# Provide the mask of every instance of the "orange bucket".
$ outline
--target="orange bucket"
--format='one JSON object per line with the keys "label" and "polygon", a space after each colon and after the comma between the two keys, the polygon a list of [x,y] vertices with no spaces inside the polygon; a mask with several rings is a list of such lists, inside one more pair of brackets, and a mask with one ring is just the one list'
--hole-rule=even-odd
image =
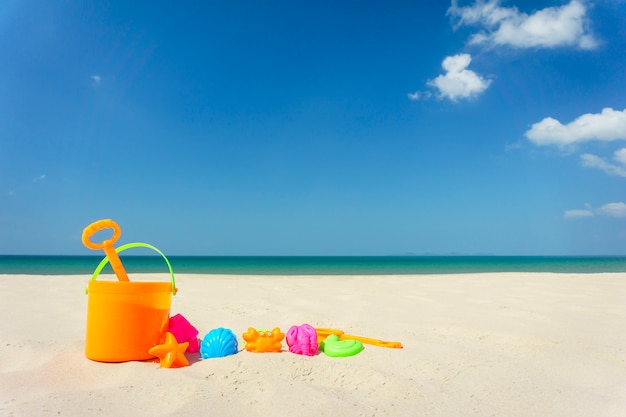
{"label": "orange bucket", "polygon": [[163,256],[170,270],[171,282],[96,281],[97,276],[108,262],[108,258],[104,258],[94,273],[87,289],[88,297],[85,354],[88,359],[104,362],[120,362],[151,359],[155,356],[148,353],[149,349],[160,344],[168,328],[171,298],[176,291],[173,271],[167,258],[157,249],[151,245],[140,243],[133,243],[117,247],[116,253],[132,247],[147,247],[156,251]]}

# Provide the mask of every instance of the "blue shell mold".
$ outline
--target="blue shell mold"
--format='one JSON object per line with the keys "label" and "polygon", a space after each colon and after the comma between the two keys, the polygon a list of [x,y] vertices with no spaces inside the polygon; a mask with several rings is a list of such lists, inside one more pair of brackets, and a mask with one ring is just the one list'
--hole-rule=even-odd
{"label": "blue shell mold", "polygon": [[238,343],[236,335],[229,329],[220,327],[212,330],[207,334],[206,334],[201,343],[200,349],[200,353],[203,359],[223,357],[235,354],[238,352]]}

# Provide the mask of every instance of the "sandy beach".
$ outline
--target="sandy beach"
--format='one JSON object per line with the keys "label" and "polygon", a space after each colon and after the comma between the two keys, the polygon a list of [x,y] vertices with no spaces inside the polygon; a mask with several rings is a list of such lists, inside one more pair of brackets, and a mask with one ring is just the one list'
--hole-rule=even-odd
{"label": "sandy beach", "polygon": [[[225,358],[202,360],[198,354],[187,354],[191,366],[175,369],[162,369],[157,362],[98,363],[84,357],[88,276],[0,275],[0,313],[0,416],[170,416],[177,415],[246,416],[564,416],[626,416],[626,274],[495,273],[483,274],[391,276],[253,276],[177,275],[178,295],[173,298],[171,314],[183,314],[200,332],[200,338],[217,326],[230,328],[240,337],[249,328],[280,328],[284,333],[292,325],[308,323],[316,327],[336,328],[352,334],[403,343],[403,349],[390,349],[366,345],[364,352],[349,358],[331,358],[322,353],[309,358],[288,352],[285,342],[281,353],[254,353],[243,351]],[[145,275],[131,279],[163,280],[163,274]]]}

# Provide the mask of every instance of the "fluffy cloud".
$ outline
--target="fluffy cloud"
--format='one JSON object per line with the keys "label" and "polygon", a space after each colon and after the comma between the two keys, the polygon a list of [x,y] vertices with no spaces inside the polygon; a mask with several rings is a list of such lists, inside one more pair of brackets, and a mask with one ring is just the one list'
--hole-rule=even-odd
{"label": "fluffy cloud", "polygon": [[545,118],[541,121],[532,125],[531,129],[527,131],[525,135],[529,140],[537,145],[550,145],[565,146],[580,142],[595,140],[610,141],[615,140],[626,139],[626,109],[621,111],[610,108],[604,108],[600,114],[584,114],[573,121],[565,125],[553,118],[549,117]]}
{"label": "fluffy cloud", "polygon": [[568,4],[558,7],[549,7],[535,12],[529,15],[520,11],[515,7],[506,8],[500,6],[500,0],[477,0],[472,6],[458,7],[456,0],[453,0],[452,4],[448,11],[450,15],[458,19],[457,26],[468,25],[479,25],[485,29],[471,38],[469,43],[478,44],[506,45],[519,48],[530,48],[537,47],[552,48],[562,46],[576,46],[583,49],[592,49],[597,46],[597,42],[589,32],[585,5],[577,0],[571,0]]}
{"label": "fluffy cloud", "polygon": [[597,212],[600,214],[612,217],[626,217],[626,204],[622,202],[618,202],[614,203],[610,203],[606,204],[598,209]]}
{"label": "fluffy cloud", "polygon": [[626,148],[621,148],[623,149],[617,150],[614,154],[614,159],[621,164],[626,166]]}
{"label": "fluffy cloud", "polygon": [[565,211],[564,217],[567,219],[573,219],[578,218],[591,217],[594,215],[592,211],[584,209],[576,209],[574,210],[569,210]]}
{"label": "fluffy cloud", "polygon": [[429,81],[428,85],[437,89],[440,97],[449,99],[455,101],[461,98],[468,98],[478,95],[488,88],[491,81],[483,78],[467,68],[471,62],[471,56],[468,54],[458,54],[456,55],[447,57],[442,61],[442,66],[446,73],[437,77],[433,80]]}
{"label": "fluffy cloud", "polygon": [[[581,115],[573,121],[565,125],[553,118],[548,117],[533,125],[525,134],[530,141],[537,145],[552,145],[563,147],[589,141],[605,141],[626,140],[626,109],[621,111],[610,108],[604,108],[601,113]],[[626,147],[614,152],[613,161],[590,153],[586,153],[580,156],[582,166],[601,170],[610,175],[626,177]]]}
{"label": "fluffy cloud", "polygon": [[419,91],[416,91],[412,93],[408,93],[407,95],[409,99],[409,100],[413,101],[417,101],[420,99],[421,95]]}
{"label": "fluffy cloud", "polygon": [[606,204],[597,209],[594,209],[589,206],[585,209],[567,210],[563,216],[567,219],[571,219],[588,217],[592,217],[596,215],[599,215],[611,217],[626,217],[626,204],[622,202],[615,202]]}
{"label": "fluffy cloud", "polygon": [[598,156],[591,154],[585,154],[581,155],[581,162],[584,167],[599,169],[610,175],[615,175],[623,177],[626,177],[626,148],[619,150],[614,153],[614,158],[618,164],[613,164]]}
{"label": "fluffy cloud", "polygon": [[[469,43],[490,46],[507,46],[517,48],[540,48],[575,47],[583,49],[594,49],[598,44],[589,28],[589,20],[584,0],[571,0],[565,5],[540,9],[529,14],[522,12],[516,7],[500,7],[501,0],[476,0],[469,6],[459,8],[457,0],[453,0],[447,12],[456,22],[456,27],[465,26],[477,26],[480,30],[471,37]],[[442,63],[446,73],[426,83],[437,90],[440,98],[447,98],[454,101],[478,95],[489,87],[491,80],[485,79],[467,68],[472,60],[469,54],[459,54],[447,57]],[[424,93],[414,92],[407,95],[409,99],[415,101],[426,97]],[[545,119],[546,123],[559,121]]]}

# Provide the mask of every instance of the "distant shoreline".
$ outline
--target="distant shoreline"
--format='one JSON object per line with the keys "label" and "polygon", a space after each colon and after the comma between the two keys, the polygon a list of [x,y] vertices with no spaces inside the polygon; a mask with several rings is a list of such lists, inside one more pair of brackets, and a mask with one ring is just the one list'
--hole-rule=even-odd
{"label": "distant shoreline", "polygon": [[[168,256],[175,273],[196,274],[259,275],[391,275],[511,272],[590,273],[626,272],[626,256],[464,256],[460,255],[448,256],[441,255],[433,256],[408,256],[403,256]],[[83,274],[91,274],[103,257],[91,255],[64,255],[60,256],[40,255],[0,255],[0,274],[70,275]],[[124,255],[122,259],[128,273],[151,273],[166,272],[166,267],[162,258],[155,256]],[[102,273],[107,273],[111,271],[107,266]]]}

